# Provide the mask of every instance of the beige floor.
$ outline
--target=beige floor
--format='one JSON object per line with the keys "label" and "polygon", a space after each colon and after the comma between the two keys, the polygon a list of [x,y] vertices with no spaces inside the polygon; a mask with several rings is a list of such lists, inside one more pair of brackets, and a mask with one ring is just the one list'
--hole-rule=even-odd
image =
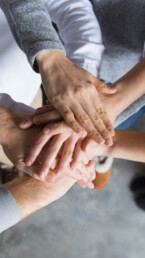
{"label": "beige floor", "polygon": [[[2,166],[2,167],[9,168],[11,168],[13,165],[10,161],[6,156],[3,151],[1,144],[0,146],[0,163],[4,164]],[[41,106],[42,106],[42,94],[41,87],[38,92],[31,105],[31,107],[35,108],[35,109]]]}

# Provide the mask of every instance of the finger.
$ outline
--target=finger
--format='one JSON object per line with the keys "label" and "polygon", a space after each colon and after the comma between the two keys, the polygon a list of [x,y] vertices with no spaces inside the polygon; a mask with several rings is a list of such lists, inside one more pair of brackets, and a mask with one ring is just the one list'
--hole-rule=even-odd
{"label": "finger", "polygon": [[[111,136],[114,136],[115,135],[115,131],[111,122],[106,111],[105,110],[101,108],[99,111],[100,116],[104,123],[109,132],[110,132]],[[105,143],[108,145],[110,144]]]}
{"label": "finger", "polygon": [[51,104],[47,104],[49,105],[46,105],[42,107],[36,109],[35,114],[36,115],[43,114],[41,113],[49,112],[55,110],[55,109]]}
{"label": "finger", "polygon": [[82,131],[82,129],[80,125],[76,120],[74,115],[71,109],[66,104],[62,103],[58,102],[60,103],[56,103],[55,106],[56,108],[64,119],[68,126],[73,129],[76,133],[81,133]]}
{"label": "finger", "polygon": [[87,150],[88,145],[90,145],[91,144],[93,140],[89,137],[86,137],[82,143],[81,147],[82,149],[82,151],[86,152]]}
{"label": "finger", "polygon": [[[81,105],[76,104],[78,103],[73,103],[71,106],[72,111],[75,113],[75,117],[76,117],[78,121],[86,131],[87,131],[88,135],[89,136],[95,140],[98,144],[103,144],[104,142],[104,140],[98,131],[94,127],[91,120],[90,119],[88,115],[81,106]],[[77,113],[76,111],[77,109]]]}
{"label": "finger", "polygon": [[54,110],[53,111],[42,113],[38,115],[39,114],[35,115],[34,115],[33,119],[33,123],[37,125],[49,123],[53,122],[60,121],[62,120],[61,115],[57,112],[59,111]]}
{"label": "finger", "polygon": [[86,187],[91,190],[94,189],[94,185],[93,182],[88,180],[86,184]]}
{"label": "finger", "polygon": [[33,124],[33,115],[30,115],[29,117],[24,120],[19,124],[19,128],[24,129],[30,128]]}
{"label": "finger", "polygon": [[88,186],[87,185],[84,181],[80,180],[75,183],[80,187],[84,189]]}
{"label": "finger", "polygon": [[[102,119],[107,117],[100,116],[100,113],[98,112],[102,111],[103,113],[103,108],[101,109],[102,108],[95,109],[94,106],[89,103],[87,103],[84,101],[82,105],[85,111],[88,115],[92,122],[94,126],[100,134],[105,141],[109,146],[113,144],[112,138],[110,134],[110,133],[106,127],[103,122],[104,120]],[[97,94],[96,95],[97,97]]]}
{"label": "finger", "polygon": [[68,168],[68,170],[66,167],[65,172],[65,174],[74,179],[78,181],[78,180],[82,179],[82,173],[79,173],[81,172],[77,169],[72,170]]}
{"label": "finger", "polygon": [[26,158],[26,164],[27,166],[31,166],[33,164],[40,153],[44,146],[50,139],[52,137],[55,135],[62,133],[70,133],[72,130],[63,122],[59,122],[61,123],[55,123],[47,125],[43,130],[38,136],[35,140],[31,147],[29,152]]}
{"label": "finger", "polygon": [[92,159],[86,166],[87,170],[87,172],[89,176],[90,181],[93,181],[95,179],[96,175],[95,167],[95,163]]}
{"label": "finger", "polygon": [[117,91],[118,90],[110,86],[108,86],[103,82],[95,78],[94,83],[96,88],[100,93],[107,94],[115,94]]}
{"label": "finger", "polygon": [[73,159],[71,163],[71,166],[70,166],[72,170],[76,168],[81,159],[81,147],[82,139],[83,138],[79,139],[75,147],[73,155]]}
{"label": "finger", "polygon": [[39,175],[43,177],[47,177],[46,176],[49,172],[49,170],[58,153],[59,152],[61,147],[66,140],[70,135],[69,134],[65,135],[67,134],[59,134],[61,135],[54,136],[50,144],[51,145],[46,145],[48,146],[46,150],[46,152],[42,161],[42,165],[43,164]]}
{"label": "finger", "polygon": [[73,132],[71,128],[67,126],[68,125],[64,123],[66,122],[58,122],[50,124],[49,124],[44,127],[43,130],[44,134],[47,134],[51,132],[52,136],[53,135],[64,133],[71,132],[71,133]]}
{"label": "finger", "polygon": [[50,139],[52,136],[52,134],[46,135],[42,132],[44,131],[42,131],[35,140],[32,145],[27,155],[25,162],[27,166],[32,166],[34,163],[36,159],[45,145]]}
{"label": "finger", "polygon": [[79,136],[77,134],[73,134],[64,144],[64,145],[61,157],[58,165],[56,169],[56,173],[58,173],[62,170],[66,168],[69,164],[71,162],[75,146],[78,140]]}
{"label": "finger", "polygon": [[98,99],[98,95],[96,93],[93,97],[93,101],[95,109],[98,114],[102,120],[106,128],[109,132],[112,135],[110,136],[114,136],[115,134],[115,132],[112,124],[110,120],[106,111],[102,105],[101,101]]}

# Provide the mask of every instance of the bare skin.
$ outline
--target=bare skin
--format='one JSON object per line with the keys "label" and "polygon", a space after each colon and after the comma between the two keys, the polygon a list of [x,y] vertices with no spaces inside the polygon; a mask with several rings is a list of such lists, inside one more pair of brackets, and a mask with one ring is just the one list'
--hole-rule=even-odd
{"label": "bare skin", "polygon": [[[81,132],[83,127],[90,137],[95,140],[98,144],[106,142],[107,145],[113,145],[112,137],[114,134],[114,130],[104,107],[98,94],[100,92],[106,94],[113,94],[116,90],[108,87],[102,82],[94,77],[89,73],[81,68],[72,63],[61,51],[55,51],[48,50],[40,52],[36,57],[36,60],[38,64],[41,75],[44,88],[49,101],[55,108],[63,118],[70,128],[71,128],[77,133]],[[35,124],[39,125],[39,117],[34,117]],[[47,119],[47,113],[44,118]]]}
{"label": "bare skin", "polygon": [[[40,165],[37,161],[31,167],[27,167],[24,161],[27,153],[32,143],[36,137],[41,132],[41,128],[37,127],[32,127],[26,131],[19,129],[18,125],[21,120],[22,122],[23,116],[18,116],[14,115],[6,109],[0,106],[1,121],[0,134],[1,140],[0,138],[0,143],[3,147],[4,151],[7,156],[18,169],[31,176],[36,179],[48,182],[53,182],[56,178],[55,167],[59,158],[59,155],[54,159],[51,165],[49,173],[45,176],[43,178],[39,176]],[[78,184],[83,186],[83,180],[86,184],[87,181],[87,185],[91,190],[93,187],[92,181],[95,177],[94,162],[90,161],[85,157],[85,153],[82,153],[82,158],[78,168],[72,171],[68,165],[62,172],[61,170],[61,175],[65,174],[71,177],[76,180]],[[43,156],[43,151],[42,154]]]}
{"label": "bare skin", "polygon": [[[144,85],[145,77],[144,69],[145,65],[145,58],[140,63],[136,65],[133,69],[124,76],[113,85],[117,90],[117,93],[111,96],[101,96],[102,101],[107,110],[110,115],[111,122],[114,123],[117,116],[133,102],[145,94],[145,89]],[[46,106],[37,110],[36,113],[41,117],[42,123],[47,122],[50,115],[50,122],[62,120],[61,119],[60,115],[50,104]],[[76,151],[74,153],[72,148],[68,155],[64,155],[62,156],[62,164],[60,159],[60,167],[62,168],[63,164],[66,164],[68,159],[70,161],[72,158],[72,152],[73,154],[73,164],[72,168],[77,165],[80,159],[79,156],[80,147],[84,138],[87,135],[83,134],[85,135],[80,136],[78,144],[74,143],[76,147]],[[50,130],[53,135],[53,129],[49,123],[43,130],[40,136],[39,154],[44,145],[46,140],[49,136]],[[37,155],[35,155],[37,147],[37,139],[27,157],[27,160],[35,160]],[[21,128],[25,128],[33,123],[32,119],[29,125],[25,125],[21,124]],[[86,142],[85,140],[85,145],[89,144],[89,142],[94,142],[88,137]],[[69,139],[64,149],[64,153],[66,154],[68,146]],[[46,121],[44,116],[43,116],[47,111],[47,119]],[[57,127],[56,123],[53,127]],[[100,150],[104,147],[100,146]],[[64,129],[66,133],[65,125],[63,131]],[[47,155],[46,158],[47,160]],[[42,169],[43,171],[43,166]]]}

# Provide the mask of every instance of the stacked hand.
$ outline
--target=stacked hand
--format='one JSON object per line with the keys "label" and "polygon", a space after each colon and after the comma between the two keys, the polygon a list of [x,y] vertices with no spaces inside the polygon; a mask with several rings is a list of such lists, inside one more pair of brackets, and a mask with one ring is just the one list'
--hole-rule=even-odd
{"label": "stacked hand", "polygon": [[[55,169],[56,165],[59,161],[59,155],[61,155],[61,148],[58,154],[51,163],[50,167],[45,176],[40,178],[39,174],[41,170],[41,164],[36,160],[31,167],[26,166],[25,162],[25,158],[27,154],[30,147],[36,138],[41,132],[41,128],[35,126],[27,130],[23,130],[19,129],[18,124],[24,118],[20,117],[13,117],[8,111],[6,121],[10,120],[11,122],[9,130],[11,131],[11,134],[8,133],[7,141],[3,145],[4,150],[7,156],[17,168],[26,173],[39,180],[49,182],[53,182],[57,180],[61,176],[65,175],[71,177],[75,181],[77,181],[79,185],[83,187],[87,186],[92,189],[93,187],[92,181],[95,177],[94,164],[93,162],[89,162],[87,158],[82,155],[82,162],[79,167],[74,169],[70,169],[70,165],[66,166],[64,170],[61,170],[61,175],[56,173]],[[45,148],[40,155],[40,157],[43,157],[43,151],[46,152]],[[70,128],[67,133],[68,138],[70,135]],[[44,147],[47,148],[47,145]],[[61,136],[64,137],[64,135]],[[50,140],[53,141],[53,139]]]}
{"label": "stacked hand", "polygon": [[[42,124],[48,123],[37,137],[34,141],[32,146],[27,155],[26,162],[27,166],[31,166],[37,161],[40,166],[39,168],[40,170],[38,173],[40,179],[44,179],[48,174],[51,181],[55,175],[50,173],[50,168],[55,165],[55,174],[64,171],[69,170],[71,175],[80,181],[77,183],[82,187],[87,185],[87,179],[82,174],[82,177],[78,178],[78,172],[77,168],[80,168],[83,164],[84,168],[83,171],[86,171],[87,175],[86,167],[88,170],[87,164],[91,164],[92,168],[92,181],[95,177],[95,173],[94,168],[91,161],[96,153],[95,153],[89,149],[89,153],[85,151],[87,144],[95,142],[90,138],[86,137],[87,135],[86,131],[81,132],[81,134],[77,134],[72,131],[63,121],[59,113],[54,109],[50,103],[48,105],[38,109],[36,111],[27,121],[27,123],[23,122],[20,124],[20,128],[26,129],[32,126],[36,120],[34,119],[39,116],[39,124],[37,121],[37,125]],[[106,104],[111,102],[110,97],[102,97],[103,101],[108,109],[109,111],[109,105]],[[103,146],[98,144],[98,155],[101,155],[103,150]],[[111,112],[111,121],[114,122],[115,117],[113,116],[113,112]],[[90,180],[88,184],[90,188]],[[96,143],[95,146],[96,149]]]}
{"label": "stacked hand", "polygon": [[[99,93],[106,94],[114,94],[116,91],[116,89],[109,87],[103,82],[93,76],[93,75],[72,63],[61,51],[55,51],[47,50],[39,53],[36,57],[36,59],[42,79],[44,89],[49,100],[52,105],[58,112],[64,120],[69,127],[73,129],[77,133],[81,132],[82,128],[86,130],[88,136],[95,140],[99,144],[104,143],[109,146],[113,144],[112,137],[114,135],[114,131],[113,126],[110,120],[103,104],[100,98]],[[46,122],[47,118],[47,112],[44,116]]]}

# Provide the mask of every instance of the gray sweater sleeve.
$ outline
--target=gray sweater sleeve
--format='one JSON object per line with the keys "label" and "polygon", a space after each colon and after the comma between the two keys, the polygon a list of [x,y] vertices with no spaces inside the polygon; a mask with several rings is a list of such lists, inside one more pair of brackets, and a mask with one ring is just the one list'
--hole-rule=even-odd
{"label": "gray sweater sleeve", "polygon": [[25,53],[30,63],[37,72],[39,67],[35,66],[35,58],[38,53],[43,50],[49,49],[54,50],[60,50],[65,52],[64,48],[56,32],[51,23],[51,20],[42,0],[0,0],[0,6],[5,14],[6,16],[12,32],[17,42],[20,47]]}
{"label": "gray sweater sleeve", "polygon": [[0,233],[1,233],[12,226],[16,224],[20,219],[20,212],[18,206],[12,196],[9,192],[8,190],[3,187],[0,187]]}

